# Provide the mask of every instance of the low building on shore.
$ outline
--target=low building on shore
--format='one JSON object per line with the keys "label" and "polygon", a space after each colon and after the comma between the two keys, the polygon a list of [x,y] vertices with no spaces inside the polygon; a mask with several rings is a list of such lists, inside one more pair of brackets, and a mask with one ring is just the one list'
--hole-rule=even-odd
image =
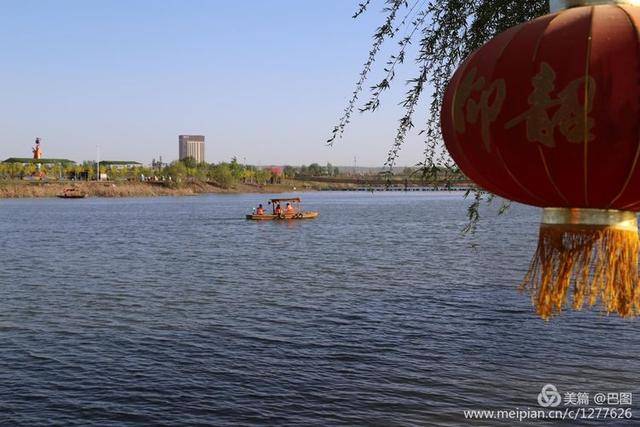
{"label": "low building on shore", "polygon": [[77,164],[73,161],[68,159],[42,158],[37,159],[31,158],[15,158],[11,157],[1,163],[10,164],[20,164],[24,165],[35,164],[39,164],[47,166],[59,165],[68,166]]}
{"label": "low building on shore", "polygon": [[134,161],[109,160],[108,160],[100,161],[100,168],[111,169],[129,169],[143,166],[142,163]]}

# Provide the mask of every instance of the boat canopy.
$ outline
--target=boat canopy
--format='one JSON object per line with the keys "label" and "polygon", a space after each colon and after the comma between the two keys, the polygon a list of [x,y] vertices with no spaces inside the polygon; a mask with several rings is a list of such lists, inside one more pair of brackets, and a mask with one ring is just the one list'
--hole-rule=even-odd
{"label": "boat canopy", "polygon": [[272,199],[271,198],[270,203],[292,202],[300,203],[301,199],[299,197],[295,198],[286,198]]}

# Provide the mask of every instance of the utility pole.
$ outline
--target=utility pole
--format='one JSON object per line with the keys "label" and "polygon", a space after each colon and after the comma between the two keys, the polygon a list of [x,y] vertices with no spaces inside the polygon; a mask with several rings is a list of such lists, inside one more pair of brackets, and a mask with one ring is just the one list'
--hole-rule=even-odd
{"label": "utility pole", "polygon": [[97,174],[96,181],[100,181],[100,146],[98,145],[96,146],[97,150],[97,158],[96,162],[97,168]]}

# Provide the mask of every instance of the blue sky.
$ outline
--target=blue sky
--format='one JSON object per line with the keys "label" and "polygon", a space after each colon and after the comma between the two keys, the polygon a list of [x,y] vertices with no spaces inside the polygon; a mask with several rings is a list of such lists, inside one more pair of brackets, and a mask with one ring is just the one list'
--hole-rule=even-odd
{"label": "blue sky", "polygon": [[[1,60],[0,86],[5,102],[0,104],[0,159],[13,156],[28,156],[35,136],[43,138],[46,157],[62,157],[76,160],[93,159],[99,144],[102,159],[131,159],[147,163],[160,155],[167,161],[177,158],[177,136],[181,133],[206,134],[208,162],[226,161],[235,156],[253,164],[307,164],[313,162],[351,165],[356,155],[359,165],[381,166],[392,141],[400,111],[396,105],[404,88],[399,86],[376,115],[358,115],[342,140],[331,149],[323,144],[346,102],[370,46],[371,35],[382,17],[380,0],[362,20],[350,19],[359,2],[348,0],[256,0],[234,1],[210,0],[47,1],[17,0],[1,2],[0,33]],[[402,152],[401,164],[412,164],[422,159],[423,145],[415,134]],[[423,121],[419,116],[416,121],[418,127]]]}

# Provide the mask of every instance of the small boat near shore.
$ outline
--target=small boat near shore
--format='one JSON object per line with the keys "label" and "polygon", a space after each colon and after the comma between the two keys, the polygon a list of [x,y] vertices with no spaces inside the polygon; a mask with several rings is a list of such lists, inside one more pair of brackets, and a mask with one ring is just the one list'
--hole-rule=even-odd
{"label": "small boat near shore", "polygon": [[[297,220],[314,219],[319,216],[319,212],[301,210],[300,206],[301,200],[300,198],[280,198],[278,199],[271,199],[268,203],[272,206],[271,213],[267,213],[262,210],[261,206],[251,214],[246,215],[246,220],[261,221],[286,220]],[[292,207],[288,210],[281,207],[282,202]]]}
{"label": "small boat near shore", "polygon": [[87,197],[86,193],[85,193],[80,190],[76,188],[65,188],[61,194],[57,195],[58,198],[67,199],[82,199]]}

